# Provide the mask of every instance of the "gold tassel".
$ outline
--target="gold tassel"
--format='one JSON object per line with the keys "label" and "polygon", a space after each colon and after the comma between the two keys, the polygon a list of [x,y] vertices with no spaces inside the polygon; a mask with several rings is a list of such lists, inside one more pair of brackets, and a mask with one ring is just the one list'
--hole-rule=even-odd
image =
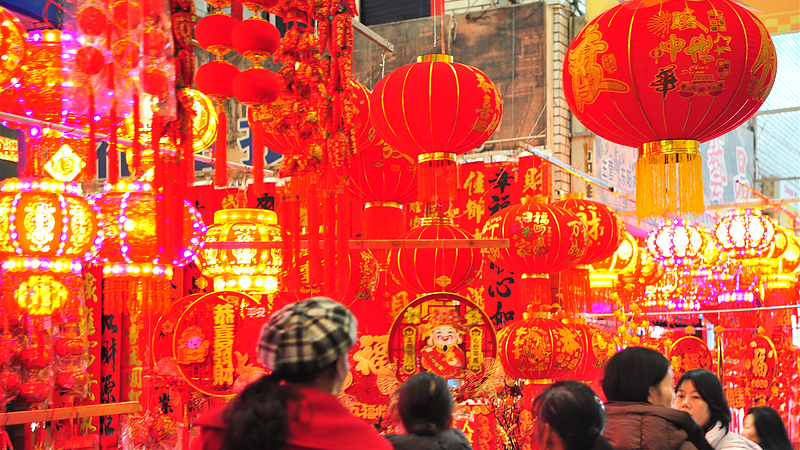
{"label": "gold tassel", "polygon": [[699,142],[691,140],[670,140],[645,143],[639,150],[640,156],[637,162],[636,172],[637,176],[637,216],[638,220],[674,214],[701,214],[704,210],[702,183],[702,162],[699,150]]}

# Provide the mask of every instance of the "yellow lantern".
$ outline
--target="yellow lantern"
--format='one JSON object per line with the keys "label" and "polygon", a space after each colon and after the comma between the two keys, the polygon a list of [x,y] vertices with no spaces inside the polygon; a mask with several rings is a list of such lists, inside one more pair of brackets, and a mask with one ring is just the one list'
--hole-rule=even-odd
{"label": "yellow lantern", "polygon": [[18,285],[14,292],[14,298],[19,307],[23,308],[30,314],[36,316],[50,315],[59,310],[66,302],[68,298],[68,291],[66,287],[52,276],[47,274],[43,275],[33,275]]}
{"label": "yellow lantern", "polygon": [[631,275],[635,272],[639,249],[636,241],[630,233],[625,232],[621,243],[612,256],[601,261],[591,264],[589,273],[590,287],[594,289],[601,288],[610,288],[616,286],[620,274],[624,274]]}
{"label": "yellow lantern", "polygon": [[771,219],[754,210],[748,209],[737,209],[730,212],[719,220],[715,229],[715,235],[718,241],[733,259],[750,259],[764,256],[764,252],[768,249],[775,236],[776,226]]}
{"label": "yellow lantern", "polygon": [[[266,249],[247,248],[219,249],[206,248],[198,253],[199,265],[204,275],[213,278],[215,290],[231,290],[272,294],[278,290],[278,277],[280,273],[282,260],[280,250],[276,248]],[[272,211],[257,209],[223,209],[215,213],[213,225],[209,226],[206,242],[230,241],[237,242],[277,242],[281,240],[281,233],[277,223],[277,215]]]}
{"label": "yellow lantern", "polygon": [[658,262],[667,267],[692,265],[701,254],[704,242],[702,234],[698,228],[687,221],[678,219],[669,220],[662,226],[650,233],[645,244],[648,250]]}

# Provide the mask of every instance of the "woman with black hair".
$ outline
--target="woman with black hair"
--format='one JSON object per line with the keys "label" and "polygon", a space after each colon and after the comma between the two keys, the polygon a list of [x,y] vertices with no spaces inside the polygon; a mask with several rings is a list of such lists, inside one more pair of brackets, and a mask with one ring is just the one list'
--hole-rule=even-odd
{"label": "woman with black hair", "polygon": [[249,385],[222,409],[210,412],[193,423],[201,429],[200,435],[192,444],[194,450],[390,450],[392,446],[364,421],[351,415],[337,397],[349,371],[348,352],[356,340],[356,319],[346,307],[328,298],[316,297],[293,303],[274,313],[263,327],[257,350],[259,360],[272,372]]}
{"label": "woman with black hair", "polygon": [[391,442],[395,450],[472,450],[470,442],[460,430],[451,428],[453,405],[452,395],[445,380],[440,376],[431,372],[421,372],[409,378],[399,389],[395,410],[402,424],[402,429],[408,434],[386,435],[386,439]]}
{"label": "woman with black hair", "polygon": [[644,347],[629,347],[614,355],[606,364],[602,387],[608,401],[605,406],[607,421],[604,435],[616,450],[637,450],[645,448],[649,450],[712,450],[694,419],[685,412],[671,409],[673,376],[669,361],[660,352]]}
{"label": "woman with black hair", "polygon": [[676,390],[676,408],[688,412],[697,422],[703,430],[709,444],[716,450],[757,450],[758,446],[741,436],[729,432],[729,425],[731,421],[731,413],[721,382],[712,372],[704,369],[694,369],[686,372],[679,380]]}
{"label": "woman with black hair", "polygon": [[537,417],[536,442],[539,450],[613,450],[612,446],[602,435],[605,424],[605,414],[603,410],[603,405],[592,389],[583,383],[575,381],[561,381],[552,385],[534,400],[534,413]]}
{"label": "woman with black hair", "polygon": [[785,425],[780,416],[773,408],[767,407],[754,407],[749,410],[747,415],[744,420],[744,424],[742,436],[759,445],[764,450],[792,450],[792,445],[787,432]]}

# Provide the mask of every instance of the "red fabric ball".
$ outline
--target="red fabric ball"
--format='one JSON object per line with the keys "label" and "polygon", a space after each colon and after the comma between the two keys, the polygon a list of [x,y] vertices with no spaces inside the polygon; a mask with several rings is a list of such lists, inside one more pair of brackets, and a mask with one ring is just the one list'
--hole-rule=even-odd
{"label": "red fabric ball", "polygon": [[129,71],[139,66],[140,52],[139,45],[133,41],[126,39],[124,40],[120,40],[115,43],[113,47],[114,61],[118,68],[121,68],[125,71]]}
{"label": "red fabric ball", "polygon": [[[428,61],[406,65],[394,71],[380,80],[371,95],[372,109],[371,121],[379,136],[396,149],[413,157],[426,153],[443,152],[460,154],[476,148],[486,141],[499,126],[502,115],[502,101],[498,90],[485,74],[475,68],[461,64],[441,61]],[[446,55],[429,55],[439,57]]]}
{"label": "red fabric ball", "polygon": [[275,52],[280,44],[280,33],[274,25],[267,21],[257,17],[253,17],[238,24],[233,31],[232,40],[234,48],[243,56],[254,61],[259,61],[267,58]]}
{"label": "red fabric ball", "polygon": [[656,1],[635,0],[623,3],[596,17],[577,35],[568,48],[563,67],[564,92],[571,111],[585,126],[605,139],[627,146],[637,147],[644,143],[665,140],[686,140],[707,141],[734,129],[751,117],[765,100],[771,89],[776,73],[776,55],[774,46],[763,24],[748,10],[729,0],[713,1],[701,0],[688,4],[678,0]]}
{"label": "red fabric ball", "polygon": [[233,81],[233,90],[235,98],[242,103],[255,106],[268,104],[276,100],[281,92],[282,86],[280,78],[271,71],[256,66],[238,74]]}
{"label": "red fabric ball", "polygon": [[167,37],[165,32],[156,28],[149,28],[144,31],[143,38],[143,44],[145,53],[154,56],[158,56],[164,53],[167,42]]}
{"label": "red fabric ball", "polygon": [[151,67],[147,67],[142,74],[142,82],[144,87],[144,91],[149,94],[158,97],[160,97],[166,93],[169,87],[169,82],[167,74],[163,69]]}
{"label": "red fabric ball", "polygon": [[89,75],[96,75],[102,71],[105,62],[103,53],[98,49],[94,47],[82,47],[77,52],[75,56],[75,67],[80,72]]}
{"label": "red fabric ball", "polygon": [[221,56],[229,52],[233,47],[233,31],[240,22],[233,17],[220,13],[214,13],[206,16],[199,20],[195,27],[195,36],[200,46],[204,49]]}
{"label": "red fabric ball", "polygon": [[20,398],[25,402],[29,404],[38,404],[46,400],[50,394],[51,390],[51,386],[49,383],[41,382],[26,382],[21,384]]}
{"label": "red fabric ball", "polygon": [[[481,276],[483,257],[480,249],[462,248],[406,248],[392,251],[390,255],[390,270],[405,288],[417,293],[438,292],[458,292]],[[425,225],[412,229],[398,239],[473,239],[469,234],[456,226],[444,225]]]}
{"label": "red fabric ball", "polygon": [[79,28],[83,34],[90,36],[99,36],[105,31],[107,23],[107,18],[105,13],[101,8],[90,6],[81,9],[77,15],[77,21]]}
{"label": "red fabric ball", "polygon": [[132,30],[139,26],[141,19],[141,11],[138,7],[127,0],[123,0],[116,3],[113,8],[113,16],[115,24],[125,29]]}
{"label": "red fabric ball", "polygon": [[238,68],[223,60],[215,60],[200,66],[195,74],[195,82],[197,89],[216,101],[226,100],[234,96],[233,86],[233,82],[235,78],[240,72]]}

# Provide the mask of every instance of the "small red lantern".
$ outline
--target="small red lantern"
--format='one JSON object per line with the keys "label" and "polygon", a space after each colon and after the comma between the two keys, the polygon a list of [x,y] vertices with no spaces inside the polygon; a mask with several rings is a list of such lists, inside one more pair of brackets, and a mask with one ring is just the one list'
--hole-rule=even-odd
{"label": "small red lantern", "polygon": [[277,49],[280,44],[280,33],[273,24],[257,16],[256,16],[241,22],[234,28],[232,36],[232,42],[234,47],[238,53],[256,63],[261,61],[271,56]]}
{"label": "small red lantern", "polygon": [[113,8],[113,17],[116,24],[124,29],[131,30],[137,28],[141,21],[141,9],[129,0],[123,0],[116,3]]}
{"label": "small red lantern", "polygon": [[195,27],[195,36],[200,46],[204,49],[220,57],[222,57],[233,49],[233,34],[234,30],[239,23],[236,19],[220,12],[205,16],[199,20]]}
{"label": "small red lantern", "polygon": [[613,255],[624,239],[625,231],[625,224],[621,217],[613,210],[604,204],[586,199],[584,193],[571,193],[563,195],[561,201],[553,203],[553,206],[558,206],[573,212],[587,224],[588,242],[586,253],[576,264],[591,264],[605,259]]}
{"label": "small red lantern", "polygon": [[369,137],[370,131],[374,136],[374,132],[370,122],[371,111],[370,96],[370,91],[362,84],[352,78],[348,80],[347,87],[352,95],[351,104],[344,106],[352,109],[352,126],[355,132],[357,150],[369,145]]}
{"label": "small red lantern", "polygon": [[748,10],[729,0],[717,2],[702,0],[689,4],[678,0],[636,0],[623,3],[596,17],[577,35],[568,48],[563,67],[565,95],[572,112],[584,125],[605,139],[639,149],[637,168],[637,214],[639,218],[675,213],[703,213],[702,168],[698,143],[712,139],[738,127],[754,114],[769,94],[776,75],[776,55],[774,46],[763,24]]}
{"label": "small red lantern", "polygon": [[[390,270],[403,286],[413,292],[421,293],[440,292],[457,292],[473,282],[481,275],[483,258],[479,249],[463,248],[409,248],[394,250],[390,253]],[[413,229],[400,237],[400,239],[473,239],[468,233],[452,225],[452,220],[443,219],[434,225],[429,218],[423,218],[423,225]]]}
{"label": "small red lantern", "polygon": [[81,8],[77,15],[77,24],[82,33],[89,36],[99,36],[105,31],[107,24],[107,18],[105,12],[100,8],[92,6]]}
{"label": "small red lantern", "polygon": [[233,82],[236,76],[240,73],[239,69],[226,61],[222,60],[216,60],[207,63],[200,66],[195,74],[195,82],[197,89],[207,95],[208,97],[217,102],[224,101],[234,96],[233,87]]}
{"label": "small red lantern", "polygon": [[95,47],[87,46],[88,47],[83,47],[78,50],[75,56],[75,66],[78,71],[87,75],[96,75],[101,72],[105,63],[103,53]]}
{"label": "small red lantern", "polygon": [[280,94],[282,88],[282,84],[280,78],[272,72],[259,66],[255,66],[239,73],[233,81],[233,91],[236,98],[239,102],[252,106],[259,106],[271,103],[277,99]]}

